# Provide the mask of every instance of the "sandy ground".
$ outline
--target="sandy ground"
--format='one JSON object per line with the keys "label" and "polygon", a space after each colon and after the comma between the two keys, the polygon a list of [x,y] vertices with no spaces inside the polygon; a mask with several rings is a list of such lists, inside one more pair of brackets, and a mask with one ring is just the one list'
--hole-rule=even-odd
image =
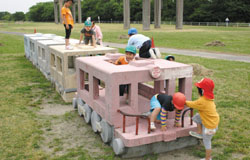
{"label": "sandy ground", "polygon": [[[82,116],[81,118],[73,108],[72,105],[50,104],[43,104],[39,107],[42,109],[37,113],[51,123],[47,127],[43,128],[44,133],[43,135],[43,139],[40,145],[43,151],[51,155],[51,157],[64,155],[71,151],[69,150],[77,147],[81,147],[85,151],[93,158],[101,157],[100,156],[105,154],[105,148],[112,148],[109,146],[103,144],[101,139],[99,135],[94,133],[90,125],[85,123]],[[181,149],[182,150],[173,151],[158,155],[159,160],[171,159],[178,160],[195,160],[200,158],[192,156],[192,147]],[[141,160],[146,158],[141,156],[140,158],[135,158],[132,160]],[[118,156],[114,159],[120,159]]]}

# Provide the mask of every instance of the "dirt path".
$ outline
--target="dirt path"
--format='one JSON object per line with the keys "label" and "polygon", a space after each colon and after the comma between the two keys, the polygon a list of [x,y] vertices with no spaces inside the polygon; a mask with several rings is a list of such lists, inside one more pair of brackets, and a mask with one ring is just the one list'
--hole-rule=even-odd
{"label": "dirt path", "polygon": [[[233,61],[245,62],[250,63],[250,56],[237,55],[233,55],[220,53],[202,52],[203,51],[184,50],[179,49],[167,48],[159,47],[161,53],[177,54],[178,55],[194,56],[206,58],[219,59]],[[126,44],[122,44],[107,42],[105,42],[104,45],[107,45],[111,47],[124,48],[126,47]]]}
{"label": "dirt path", "polygon": [[[112,148],[108,145],[104,145],[99,135],[94,133],[90,125],[85,123],[82,117],[79,116],[77,112],[73,109],[72,105],[52,104],[47,104],[46,102],[40,105],[40,109],[37,113],[39,117],[42,117],[43,121],[47,121],[49,123],[43,127],[42,130],[43,131],[42,140],[40,144],[42,151],[48,154],[51,158],[58,157],[69,154],[73,150],[77,150],[78,147],[84,152],[94,159],[98,159],[104,155],[110,155],[108,159],[121,159],[118,157],[113,157]],[[153,159],[156,157],[160,160],[170,159],[177,160],[184,160],[182,159],[191,160],[200,159],[192,155],[193,147],[187,148],[162,154],[147,156],[147,159]],[[141,160],[146,158],[142,157],[140,158],[135,158],[132,160]],[[80,157],[76,157],[71,159],[76,159]]]}

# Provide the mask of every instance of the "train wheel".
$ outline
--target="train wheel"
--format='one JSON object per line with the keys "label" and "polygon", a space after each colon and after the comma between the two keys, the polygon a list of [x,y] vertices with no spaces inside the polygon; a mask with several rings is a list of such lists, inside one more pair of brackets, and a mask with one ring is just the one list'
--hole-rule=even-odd
{"label": "train wheel", "polygon": [[80,98],[76,98],[77,100],[77,104],[81,104],[82,106],[86,103]]}
{"label": "train wheel", "polygon": [[102,119],[101,124],[100,122],[101,128],[101,134],[100,132],[101,136],[101,137],[104,143],[107,143],[111,141],[112,139],[112,129],[110,125],[105,121],[107,120]]}
{"label": "train wheel", "polygon": [[101,119],[101,118],[94,110],[91,115],[91,124],[92,128],[95,133],[98,131],[98,127],[100,123]]}
{"label": "train wheel", "polygon": [[85,122],[88,123],[90,123],[91,119],[91,117],[92,109],[86,104],[83,106],[84,110],[84,114],[83,112]]}
{"label": "train wheel", "polygon": [[77,105],[77,98],[73,98],[72,103],[74,109],[76,110],[78,108]]}
{"label": "train wheel", "polygon": [[78,104],[78,108],[77,106],[79,116],[81,116],[82,118],[83,114],[84,106],[82,104]]}
{"label": "train wheel", "polygon": [[113,151],[114,151],[116,155],[120,155],[124,153],[125,149],[125,148],[124,144],[120,138],[116,138],[115,140],[114,138],[113,145]]}

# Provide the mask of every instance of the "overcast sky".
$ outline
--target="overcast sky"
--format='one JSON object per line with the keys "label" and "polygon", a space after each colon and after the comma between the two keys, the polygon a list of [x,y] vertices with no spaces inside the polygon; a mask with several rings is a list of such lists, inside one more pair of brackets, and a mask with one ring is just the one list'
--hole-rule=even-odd
{"label": "overcast sky", "polygon": [[29,11],[29,8],[37,3],[42,2],[50,2],[48,1],[52,2],[54,0],[0,0],[3,1],[0,6],[0,12],[7,11],[11,13],[15,13],[16,12],[21,11],[25,13]]}

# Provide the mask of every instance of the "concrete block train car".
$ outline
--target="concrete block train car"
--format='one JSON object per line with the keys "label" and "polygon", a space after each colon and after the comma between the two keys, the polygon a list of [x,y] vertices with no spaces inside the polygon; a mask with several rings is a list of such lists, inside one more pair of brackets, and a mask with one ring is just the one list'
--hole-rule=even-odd
{"label": "concrete block train car", "polygon": [[[116,155],[120,155],[125,158],[141,156],[152,153],[159,153],[182,148],[188,146],[197,144],[197,139],[189,136],[188,131],[196,129],[196,125],[191,122],[192,110],[188,109],[184,110],[182,116],[182,128],[173,127],[174,121],[174,113],[170,112],[168,115],[167,125],[168,127],[166,132],[161,131],[158,123],[157,128],[153,133],[150,129],[150,119],[146,113],[150,110],[150,99],[154,94],[161,93],[172,95],[175,93],[176,89],[184,94],[190,101],[192,93],[192,67],[188,65],[175,62],[172,62],[161,59],[142,59],[136,56],[136,60],[127,65],[115,65],[109,62],[114,61],[123,54],[117,53],[117,49],[108,47],[98,46],[95,48],[87,45],[74,45],[74,50],[65,50],[64,39],[62,37],[51,34],[42,34],[28,34],[24,35],[24,45],[26,57],[56,86],[56,90],[60,93],[64,101],[69,102],[73,101],[73,105],[78,111],[79,115],[83,117],[86,123],[90,123],[94,132],[100,133],[103,142],[111,145]],[[125,96],[119,96],[119,85],[128,85],[128,94]],[[72,44],[78,43],[78,40],[70,39]],[[92,56],[97,54],[102,56]]]}
{"label": "concrete block train car", "polygon": [[75,65],[75,61],[76,57],[82,56],[86,56],[101,55],[107,53],[117,53],[117,49],[113,48],[100,46],[94,47],[86,45],[75,45],[79,43],[79,40],[74,39],[70,39],[70,43],[74,46],[74,50],[65,50],[65,41],[64,37],[53,35],[55,34],[45,34],[37,33],[35,34],[24,34],[24,45],[26,58],[30,60],[33,64],[35,66],[44,74],[44,76],[54,84],[55,84],[57,92],[59,92],[65,102],[71,102],[75,94],[76,90],[76,82]]}
{"label": "concrete block train car", "polygon": [[[73,105],[78,111],[79,115],[83,117],[86,123],[90,123],[94,132],[100,133],[103,142],[111,145],[116,155],[120,155],[125,158],[140,156],[152,153],[159,153],[182,148],[188,146],[197,144],[197,139],[189,136],[189,130],[196,130],[196,125],[192,123],[191,117],[184,113],[188,112],[192,117],[192,111],[185,108],[182,115],[182,127],[178,128],[174,127],[174,122],[175,114],[172,112],[169,113],[167,123],[167,131],[161,131],[159,124],[154,132],[150,132],[150,119],[145,113],[150,110],[150,100],[152,96],[158,93],[164,93],[169,95],[173,95],[177,88],[181,92],[190,100],[192,93],[192,66],[180,63],[168,61],[161,59],[142,59],[136,57],[137,60],[132,62],[127,65],[114,65],[112,62],[123,54],[106,54],[105,56],[85,57],[80,57],[76,59],[77,94],[73,101]],[[128,85],[128,99],[124,96],[119,96],[119,85]],[[178,79],[178,86],[175,85]]]}

